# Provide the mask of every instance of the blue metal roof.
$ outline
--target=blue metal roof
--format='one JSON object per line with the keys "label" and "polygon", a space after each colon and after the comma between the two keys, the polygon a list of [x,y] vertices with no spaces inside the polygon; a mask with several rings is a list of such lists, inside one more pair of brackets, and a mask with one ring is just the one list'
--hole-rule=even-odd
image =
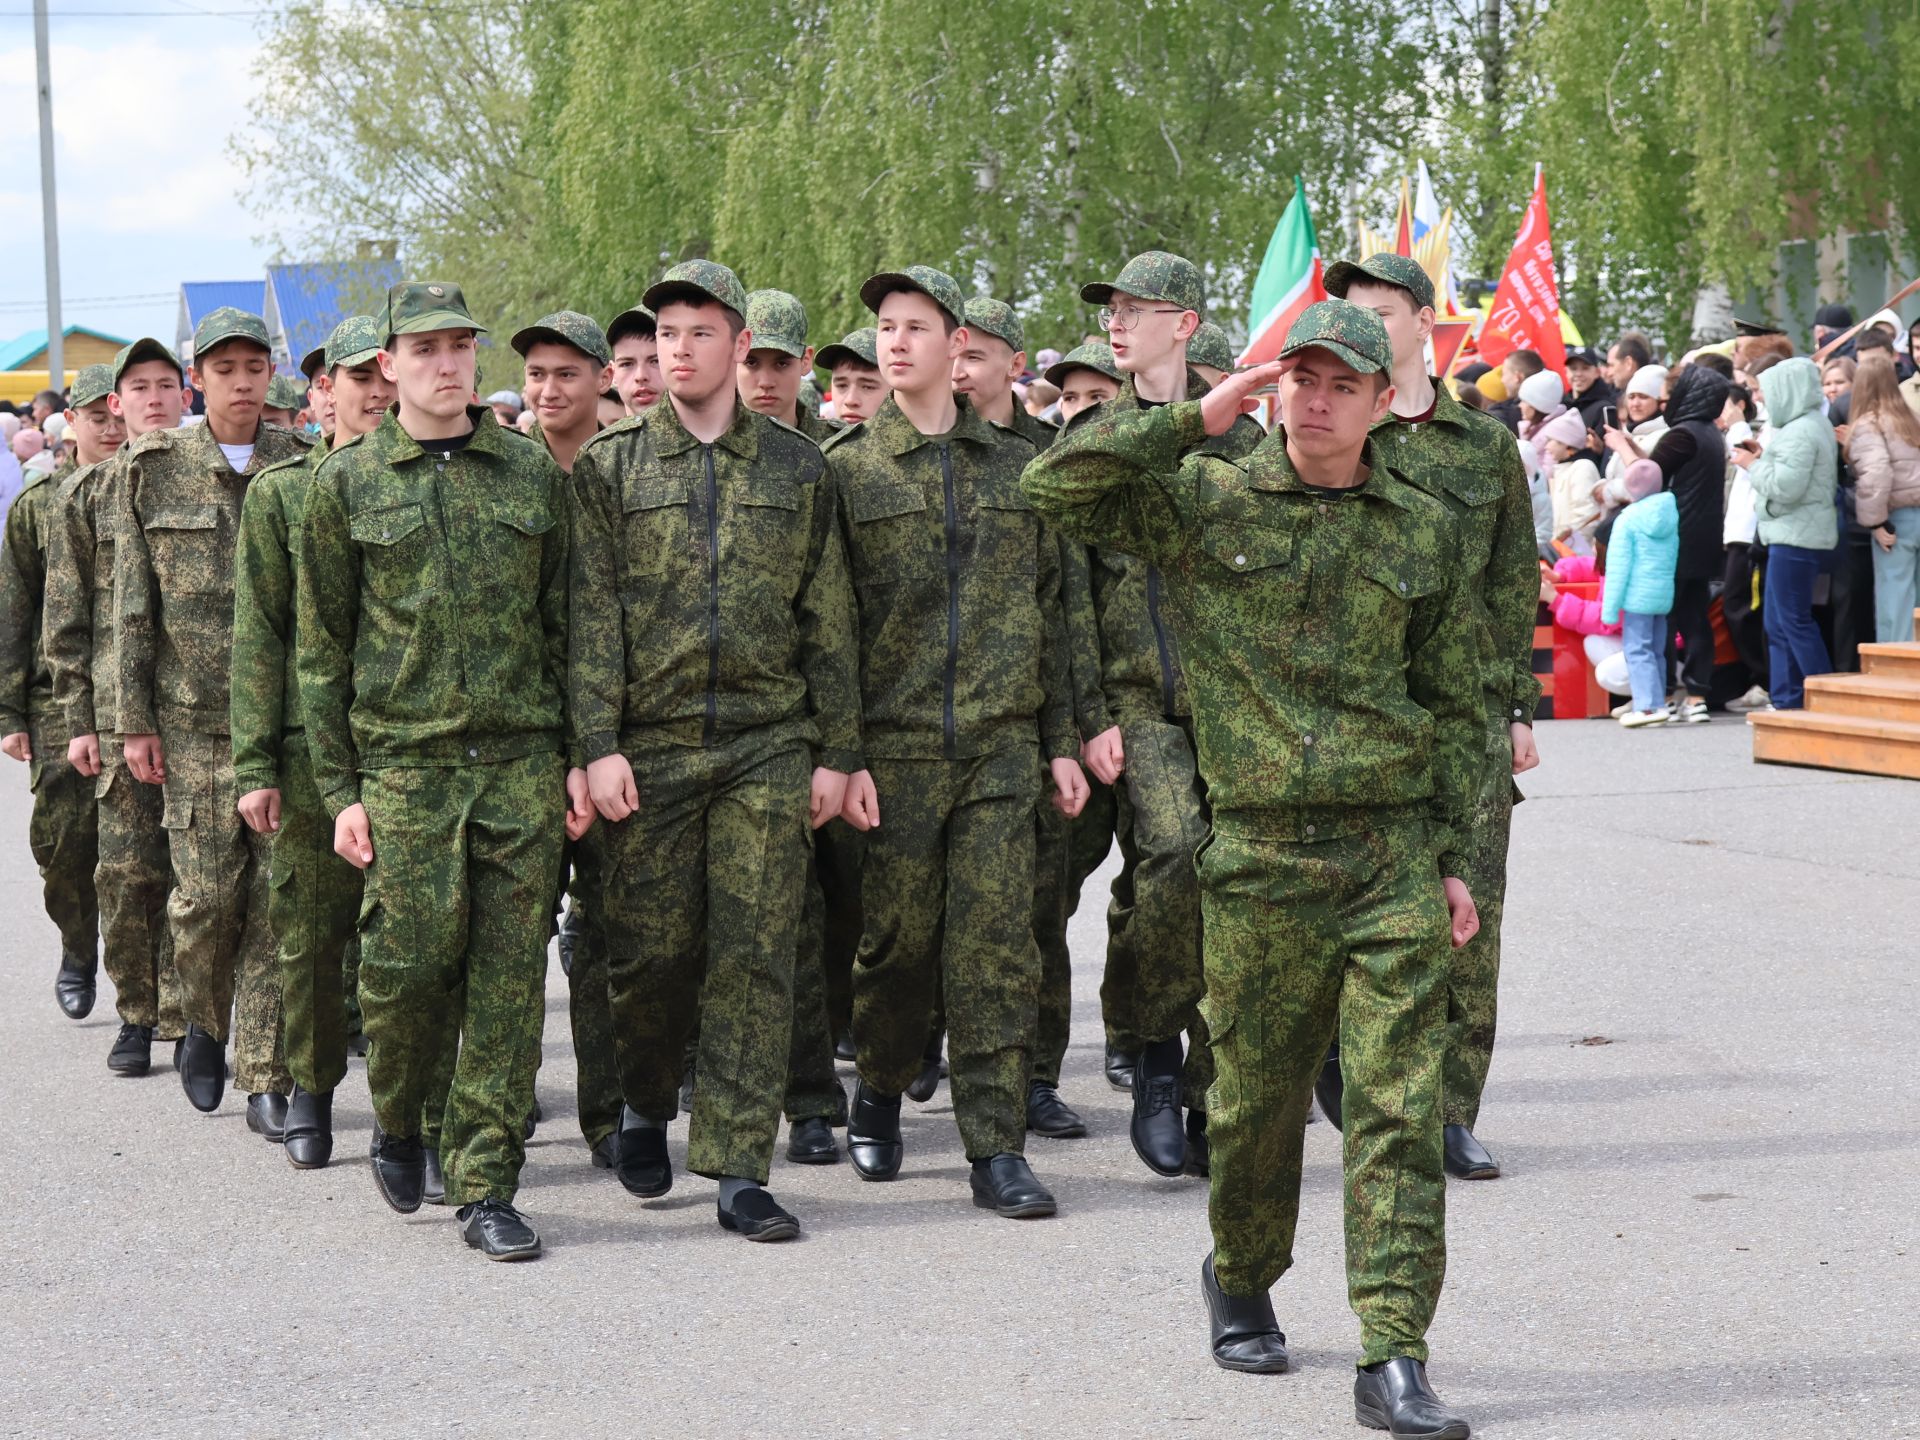
{"label": "blue metal roof", "polygon": [[268,267],[266,316],[280,366],[291,371],[303,355],[323,344],[334,327],[349,314],[370,312],[384,299],[386,291],[403,277],[398,261],[375,260],[346,262],[274,265]]}
{"label": "blue metal roof", "polygon": [[[0,346],[0,371],[9,371],[21,368],[23,362],[46,350],[48,332],[43,325],[27,332]],[[78,334],[89,335],[118,347],[129,342],[122,338],[82,325],[63,326],[63,336],[70,338]]]}
{"label": "blue metal roof", "polygon": [[181,288],[187,315],[187,328],[189,335],[209,311],[225,306],[231,306],[253,314],[263,314],[266,285],[263,280],[184,282]]}

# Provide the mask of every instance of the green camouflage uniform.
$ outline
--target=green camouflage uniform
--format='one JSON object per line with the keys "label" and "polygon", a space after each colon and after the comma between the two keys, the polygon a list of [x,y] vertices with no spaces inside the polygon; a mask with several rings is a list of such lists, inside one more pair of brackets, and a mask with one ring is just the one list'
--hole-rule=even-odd
{"label": "green camouflage uniform", "polygon": [[398,1138],[416,1133],[450,1047],[459,1039],[440,1146],[448,1205],[514,1197],[524,1156],[523,1124],[532,1106],[544,1012],[544,971],[564,838],[563,707],[567,611],[568,504],[565,475],[540,445],[500,427],[488,406],[470,406],[473,431],[463,448],[427,451],[389,414],[374,433],[339,446],[320,464],[308,493],[297,572],[298,676],[316,787],[330,817],[363,803],[374,850],[359,917],[361,1007],[369,1041],[368,1082],[381,1131]]}
{"label": "green camouflage uniform", "polygon": [[48,550],[56,517],[57,489],[50,477],[31,477],[7,511],[0,557],[0,736],[26,732],[31,743],[30,784],[34,799],[29,832],[30,848],[42,877],[45,910],[60,932],[63,967],[93,975],[97,968],[99,921],[94,875],[97,862],[97,831],[92,781],[75,770],[67,758],[68,729],[53,699],[52,679],[43,645]]}
{"label": "green camouflage uniform", "polygon": [[261,422],[245,475],[232,472],[208,425],[151,432],[132,442],[112,496],[118,539],[115,586],[119,735],[158,734],[166,763],[162,813],[175,881],[167,906],[186,1017],[224,1045],[232,1018],[235,1083],[250,1094],[290,1090],[282,1043],[280,988],[267,909],[269,844],[239,817],[229,734],[235,555],[242,502],[249,481],[271,465],[304,454],[304,442],[292,432]]}
{"label": "green camouflage uniform", "polygon": [[1018,475],[1033,452],[1030,442],[990,425],[960,398],[956,423],[946,435],[923,436],[889,396],[874,416],[828,442],[858,608],[864,746],[883,822],[868,836],[862,890],[866,925],[855,971],[854,1030],[862,1080],[883,1095],[899,1095],[921,1069],[936,997],[944,992],[955,1113],[969,1160],[1023,1151],[1040,959],[1034,940],[1035,818],[1045,760],[1075,755],[1059,544],[1019,492]]}
{"label": "green camouflage uniform", "polygon": [[[795,970],[808,870],[810,777],[814,765],[853,770],[858,747],[850,593],[821,453],[803,434],[741,406],[719,440],[703,445],[685,429],[669,399],[595,437],[577,460],[570,699],[584,762],[623,752],[634,769],[640,812],[606,828],[603,898],[590,902],[605,914],[617,1054],[627,1103],[643,1118],[672,1116],[687,1042],[698,1024],[697,1073],[687,1164],[695,1174],[767,1180],[793,1043]],[[713,265],[670,270],[665,285],[692,268],[724,291]]]}
{"label": "green camouflage uniform", "polygon": [[99,908],[104,967],[115,988],[116,1008],[123,1023],[152,1026],[161,1039],[178,1039],[185,1033],[181,991],[166,914],[172,874],[160,788],[133,780],[116,737],[115,532],[109,497],[125,467],[126,446],[111,459],[78,470],[58,491],[45,594],[44,641],[57,705],[72,736],[97,735],[102,769],[94,779],[98,859],[93,881]]}
{"label": "green camouflage uniform", "polygon": [[[1447,510],[1392,474],[1369,447],[1367,483],[1355,490],[1314,492],[1299,481],[1278,431],[1240,460],[1207,453],[1199,404],[1191,401],[1078,424],[1030,468],[1024,484],[1038,509],[1087,542],[1122,550],[1155,565],[1164,577],[1194,695],[1195,740],[1212,807],[1212,836],[1201,853],[1207,1017],[1218,1073],[1209,1096],[1214,1270],[1226,1294],[1260,1295],[1290,1266],[1309,1091],[1336,1027],[1341,1034],[1347,1101],[1344,1154],[1349,1298],[1362,1323],[1364,1364],[1403,1354],[1420,1360],[1444,1273],[1444,1186],[1440,1114],[1448,935],[1441,875],[1459,875],[1481,735],[1472,612]],[[1363,345],[1381,369],[1391,353],[1377,316],[1344,304],[1310,309],[1291,334]]]}

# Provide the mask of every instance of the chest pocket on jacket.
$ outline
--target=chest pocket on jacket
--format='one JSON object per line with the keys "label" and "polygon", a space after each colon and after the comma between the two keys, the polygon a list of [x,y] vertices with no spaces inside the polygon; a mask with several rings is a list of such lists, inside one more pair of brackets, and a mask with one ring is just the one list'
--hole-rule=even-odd
{"label": "chest pocket on jacket", "polygon": [[728,561],[750,567],[757,575],[785,580],[796,574],[806,539],[803,529],[801,486],[794,481],[769,477],[754,477],[745,481],[732,490],[723,555]]}
{"label": "chest pocket on jacket", "polygon": [[231,594],[233,584],[230,548],[223,547],[220,526],[220,508],[212,505],[156,506],[143,521],[153,568],[163,590],[181,594]]}
{"label": "chest pocket on jacket", "polygon": [[492,509],[493,524],[487,537],[489,554],[484,558],[483,573],[477,578],[488,585],[505,589],[520,597],[538,596],[545,535],[553,529],[556,520],[542,499],[500,499]]}
{"label": "chest pocket on jacket", "polygon": [[1361,656],[1403,653],[1416,602],[1440,592],[1445,578],[1442,566],[1430,557],[1385,552],[1360,559],[1356,581],[1346,589],[1349,597],[1349,620],[1344,624],[1349,650]]}
{"label": "chest pocket on jacket", "polygon": [[381,600],[395,601],[436,588],[432,550],[432,538],[419,503],[408,503],[360,512],[349,517],[350,538],[361,546],[363,572],[368,588]]}
{"label": "chest pocket on jacket", "polygon": [[977,502],[973,563],[984,572],[1032,577],[1036,573],[1039,538],[1039,519],[1025,498],[1013,493],[983,494]]}
{"label": "chest pocket on jacket", "polygon": [[933,554],[932,538],[927,523],[925,494],[916,486],[858,486],[849,498],[849,513],[853,523],[851,558],[856,584],[900,580],[923,573]]}
{"label": "chest pocket on jacket", "polygon": [[676,555],[684,557],[688,554],[690,488],[685,479],[656,475],[640,475],[623,485],[623,557],[626,575],[634,578],[655,577],[666,573]]}
{"label": "chest pocket on jacket", "polygon": [[1195,567],[1195,599],[1213,624],[1225,630],[1279,641],[1282,621],[1291,609],[1298,578],[1295,572],[1295,539],[1291,531],[1240,523],[1213,521],[1205,526]]}

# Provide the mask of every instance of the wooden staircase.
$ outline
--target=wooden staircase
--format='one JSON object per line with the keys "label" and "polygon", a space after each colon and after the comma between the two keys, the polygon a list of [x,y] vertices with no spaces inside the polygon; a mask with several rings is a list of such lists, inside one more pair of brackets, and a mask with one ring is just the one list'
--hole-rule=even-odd
{"label": "wooden staircase", "polygon": [[1811,677],[1806,684],[1806,709],[1795,712],[1760,712],[1747,717],[1753,733],[1753,756],[1757,762],[1798,765],[1920,780],[1920,643],[1864,644],[1860,646],[1862,673]]}

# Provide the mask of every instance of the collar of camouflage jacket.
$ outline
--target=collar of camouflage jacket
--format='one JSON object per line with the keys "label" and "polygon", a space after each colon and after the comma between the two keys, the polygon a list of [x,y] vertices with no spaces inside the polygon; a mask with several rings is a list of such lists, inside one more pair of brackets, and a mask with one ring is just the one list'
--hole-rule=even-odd
{"label": "collar of camouflage jacket", "polygon": [[[674,455],[696,447],[701,443],[682,423],[670,396],[663,395],[646,413],[646,424],[652,438],[652,446],[656,454]],[[750,462],[758,457],[758,429],[756,424],[762,417],[739,402],[736,396],[734,416],[728,428],[714,443]]]}
{"label": "collar of camouflage jacket", "polygon": [[[1422,423],[1447,425],[1458,430],[1466,430],[1470,423],[1466,418],[1469,411],[1452,393],[1442,379],[1429,375],[1430,383],[1434,386],[1436,398],[1431,420]],[[1390,413],[1371,428],[1375,431],[1390,425],[1408,423],[1404,417]]]}
{"label": "collar of camouflage jacket", "polygon": [[[1246,469],[1249,486],[1255,490],[1284,493],[1317,494],[1302,481],[1286,450],[1284,428],[1277,426],[1256,449],[1239,463]],[[1385,464],[1369,438],[1363,449],[1361,459],[1368,469],[1368,479],[1360,493],[1384,500],[1402,509],[1413,509],[1423,502],[1414,498],[1417,493]]]}
{"label": "collar of camouflage jacket", "polygon": [[[401,427],[397,405],[384,415],[378,428],[363,442],[377,446],[384,460],[389,463],[397,463],[424,455],[428,450]],[[474,427],[465,449],[500,456],[506,455],[508,447],[503,430],[490,406],[469,404],[465,410]]]}
{"label": "collar of camouflage jacket", "polygon": [[956,420],[952,429],[943,437],[923,434],[901,411],[893,395],[889,393],[875,414],[860,427],[890,454],[903,455],[939,439],[964,440],[988,446],[996,444],[995,428],[974,409],[964,396],[955,396]]}

